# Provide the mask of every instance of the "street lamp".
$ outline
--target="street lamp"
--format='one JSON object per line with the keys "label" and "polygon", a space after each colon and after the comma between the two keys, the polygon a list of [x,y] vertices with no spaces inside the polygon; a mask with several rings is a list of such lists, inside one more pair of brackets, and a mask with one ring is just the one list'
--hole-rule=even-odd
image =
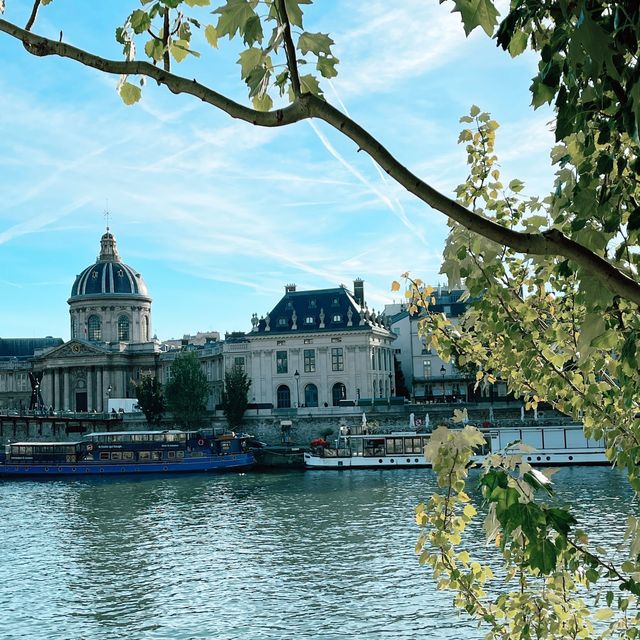
{"label": "street lamp", "polygon": [[444,377],[445,379],[446,369],[442,364],[440,371],[440,372],[442,376],[442,387],[443,403],[446,402],[445,386]]}
{"label": "street lamp", "polygon": [[299,382],[300,374],[297,369],[294,374],[294,376],[296,384],[296,396],[297,400],[296,407],[297,409],[300,405],[299,398]]}
{"label": "street lamp", "polygon": [[107,389],[106,391],[107,401],[107,406],[105,410],[105,412],[108,412],[108,404],[111,394],[113,390],[111,384],[110,384]]}

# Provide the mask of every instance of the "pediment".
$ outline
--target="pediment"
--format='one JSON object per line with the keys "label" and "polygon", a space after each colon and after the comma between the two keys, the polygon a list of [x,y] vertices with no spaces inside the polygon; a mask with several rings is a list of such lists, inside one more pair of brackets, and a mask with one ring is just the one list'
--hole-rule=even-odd
{"label": "pediment", "polygon": [[66,343],[55,348],[47,353],[44,357],[44,359],[52,358],[71,357],[93,355],[103,355],[108,352],[105,349],[91,345],[79,340],[71,340]]}

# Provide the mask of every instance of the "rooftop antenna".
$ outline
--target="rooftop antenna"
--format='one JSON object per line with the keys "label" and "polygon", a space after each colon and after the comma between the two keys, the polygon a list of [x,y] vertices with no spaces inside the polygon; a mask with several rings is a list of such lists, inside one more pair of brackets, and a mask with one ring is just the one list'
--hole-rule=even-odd
{"label": "rooftop antenna", "polygon": [[108,232],[110,228],[109,226],[110,218],[110,214],[108,206],[108,198],[106,201],[106,205],[104,213],[105,223],[106,221],[106,229]]}

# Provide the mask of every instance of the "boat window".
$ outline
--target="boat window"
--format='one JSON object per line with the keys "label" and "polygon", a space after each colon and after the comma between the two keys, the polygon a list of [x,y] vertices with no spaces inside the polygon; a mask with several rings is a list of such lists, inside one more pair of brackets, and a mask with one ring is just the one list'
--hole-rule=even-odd
{"label": "boat window", "polygon": [[366,439],[364,446],[364,456],[381,456],[385,454],[385,443],[384,439]]}
{"label": "boat window", "polygon": [[125,460],[133,460],[134,458],[134,453],[131,451],[126,451],[122,453],[122,458]]}
{"label": "boat window", "polygon": [[165,437],[166,442],[176,442],[177,440],[177,438],[176,434],[166,434]]}
{"label": "boat window", "polygon": [[108,460],[109,458],[109,452],[101,452],[100,455],[100,459],[103,460]]}
{"label": "boat window", "polygon": [[167,454],[167,458],[170,459],[175,459],[176,455],[176,452],[174,451],[168,451]]}
{"label": "boat window", "polygon": [[132,436],[132,441],[135,442],[140,442],[143,440],[142,435],[138,434],[136,434]]}
{"label": "boat window", "polygon": [[151,454],[151,459],[154,460],[161,460],[162,456],[162,452],[160,451],[152,451]]}
{"label": "boat window", "polygon": [[403,438],[386,438],[386,450],[388,454],[399,454],[403,453]]}
{"label": "boat window", "polygon": [[149,460],[150,458],[150,452],[148,451],[140,451],[138,454],[138,459],[141,460]]}
{"label": "boat window", "polygon": [[111,459],[114,460],[121,460],[122,458],[122,453],[120,452],[112,452],[111,455]]}
{"label": "boat window", "polygon": [[162,434],[154,434],[153,437],[153,441],[158,442],[163,442],[164,440],[164,435]]}
{"label": "boat window", "polygon": [[231,450],[231,441],[221,441],[220,444],[221,452],[225,453]]}
{"label": "boat window", "polygon": [[423,452],[423,447],[422,438],[418,437],[413,438],[405,438],[405,452],[409,454],[419,454]]}
{"label": "boat window", "polygon": [[177,451],[176,453],[176,457],[179,459],[183,459],[184,457],[184,451]]}
{"label": "boat window", "polygon": [[186,435],[185,433],[182,433],[178,434],[178,441],[183,442],[187,441],[186,440]]}

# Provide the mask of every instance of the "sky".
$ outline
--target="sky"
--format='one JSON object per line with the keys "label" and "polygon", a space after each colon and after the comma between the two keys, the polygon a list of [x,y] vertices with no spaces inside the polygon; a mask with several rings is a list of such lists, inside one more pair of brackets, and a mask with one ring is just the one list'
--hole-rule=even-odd
{"label": "sky", "polygon": [[[117,78],[56,57],[38,58],[27,53],[19,42],[0,32],[0,337],[69,337],[68,298],[75,276],[96,260],[107,211],[122,260],[142,274],[153,299],[153,331],[161,340],[202,331],[249,331],[252,312],[264,316],[282,297],[285,284],[296,283],[298,290],[331,288],[363,278],[368,306],[378,309],[398,298],[389,287],[405,270],[431,284],[447,281],[438,273],[447,232],[446,218],[401,189],[349,141],[320,121],[304,122],[280,129],[261,129],[235,120],[210,106],[147,83],[140,103],[126,107],[116,92]],[[528,88],[537,64],[532,53],[513,59],[478,29],[466,39],[458,14],[451,14],[452,3],[433,0],[318,0],[305,8],[305,29],[331,34],[339,61],[337,78],[321,83],[328,100],[362,125],[418,176],[450,196],[467,175],[465,149],[457,144],[460,117],[475,103],[501,123],[496,146],[505,183],[516,177],[524,181],[528,195],[547,195],[554,179],[548,154],[553,144],[550,109],[532,110]],[[123,58],[113,32],[140,3],[56,0],[41,10],[33,31],[74,45],[113,59]],[[197,34],[192,45],[203,54],[173,67],[174,72],[194,77],[236,100],[249,104],[236,61],[240,43],[223,41],[215,51]],[[23,26],[32,8],[27,1],[7,0],[4,18]],[[198,10],[204,23],[215,22],[209,8]]]}

